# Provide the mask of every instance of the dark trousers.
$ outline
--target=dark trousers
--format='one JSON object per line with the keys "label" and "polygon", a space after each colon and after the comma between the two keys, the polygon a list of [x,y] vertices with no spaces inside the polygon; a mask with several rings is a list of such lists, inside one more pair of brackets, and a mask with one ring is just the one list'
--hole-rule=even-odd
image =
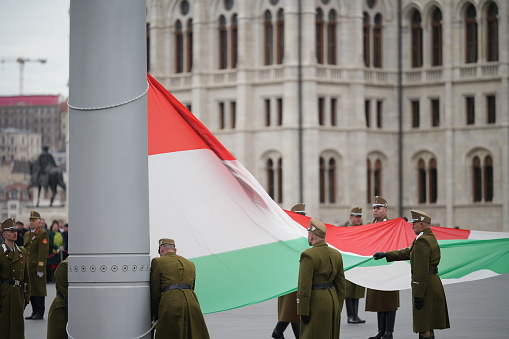
{"label": "dark trousers", "polygon": [[31,295],[30,300],[32,307],[32,315],[37,315],[44,316],[45,310],[45,297],[43,296],[32,296]]}

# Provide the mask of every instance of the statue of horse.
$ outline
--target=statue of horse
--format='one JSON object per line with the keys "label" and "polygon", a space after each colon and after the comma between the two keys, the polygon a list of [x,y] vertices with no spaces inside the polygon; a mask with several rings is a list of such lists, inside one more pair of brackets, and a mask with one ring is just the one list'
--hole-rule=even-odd
{"label": "statue of horse", "polygon": [[50,188],[52,192],[50,202],[50,208],[52,205],[57,192],[57,187],[59,186],[66,192],[66,185],[63,178],[62,170],[56,167],[49,166],[44,170],[42,172],[38,161],[36,160],[34,161],[30,161],[29,164],[31,179],[30,183],[28,187],[29,195],[31,187],[37,187],[38,189],[37,202],[36,206],[39,207],[40,194],[43,187],[46,192]]}

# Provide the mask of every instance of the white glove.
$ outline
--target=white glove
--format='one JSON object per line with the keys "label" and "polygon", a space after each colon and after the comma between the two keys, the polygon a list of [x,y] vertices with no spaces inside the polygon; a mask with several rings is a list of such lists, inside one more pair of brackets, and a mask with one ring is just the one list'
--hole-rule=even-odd
{"label": "white glove", "polygon": [[37,272],[37,276],[40,278],[44,276],[44,273],[42,272]]}

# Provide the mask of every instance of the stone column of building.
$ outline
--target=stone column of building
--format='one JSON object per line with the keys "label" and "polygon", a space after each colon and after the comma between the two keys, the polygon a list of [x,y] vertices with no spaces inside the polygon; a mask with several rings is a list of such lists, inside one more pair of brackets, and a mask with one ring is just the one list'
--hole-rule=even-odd
{"label": "stone column of building", "polygon": [[210,54],[211,47],[208,31],[212,28],[207,26],[211,24],[206,22],[207,3],[203,1],[194,1],[191,8],[193,15],[193,52],[192,77],[192,88],[191,93],[192,101],[191,99],[192,105],[191,109],[193,114],[199,119],[204,121],[206,112],[215,112],[205,105],[208,101],[207,91],[205,88],[207,75],[206,72],[209,68],[211,63],[206,64],[205,60],[207,60],[211,57]]}

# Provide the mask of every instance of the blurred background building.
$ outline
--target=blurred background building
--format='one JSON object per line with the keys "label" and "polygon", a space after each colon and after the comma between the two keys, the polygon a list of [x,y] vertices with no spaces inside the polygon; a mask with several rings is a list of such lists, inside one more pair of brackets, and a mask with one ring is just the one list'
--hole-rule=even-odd
{"label": "blurred background building", "polygon": [[252,173],[284,209],[303,201],[310,215],[331,223],[343,224],[353,206],[364,206],[364,223],[371,220],[371,201],[376,194],[388,199],[390,219],[409,214],[410,209],[422,209],[431,214],[435,225],[494,231],[509,231],[509,132],[508,33],[509,2],[499,0],[208,0],[147,0],[147,32],[149,72],[193,112]]}

